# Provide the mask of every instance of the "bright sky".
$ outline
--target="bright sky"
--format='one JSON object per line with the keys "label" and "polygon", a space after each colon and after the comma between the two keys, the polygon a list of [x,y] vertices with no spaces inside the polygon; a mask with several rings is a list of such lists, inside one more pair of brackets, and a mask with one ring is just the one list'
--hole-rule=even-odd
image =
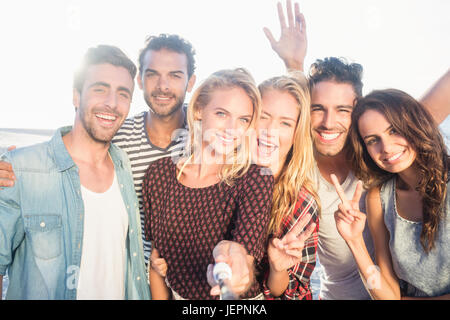
{"label": "bright sky", "polygon": [[[103,43],[117,45],[135,61],[147,35],[156,35],[162,33],[176,33],[191,41],[197,52],[197,79],[203,79],[218,69],[243,66],[248,69],[258,82],[284,72],[284,66],[271,48],[262,30],[264,26],[269,27],[277,40],[280,32],[275,0],[91,0],[17,0],[2,2],[0,10],[1,49],[0,58],[0,88],[1,99],[0,128],[33,128],[52,129],[73,123],[74,111],[72,104],[72,73],[88,47]],[[364,68],[364,94],[374,89],[390,87],[401,89],[418,98],[450,67],[450,0],[300,0],[300,7],[306,18],[309,41],[306,68],[317,58],[329,56],[342,56],[362,64]],[[147,109],[140,90],[136,88],[130,115]]]}

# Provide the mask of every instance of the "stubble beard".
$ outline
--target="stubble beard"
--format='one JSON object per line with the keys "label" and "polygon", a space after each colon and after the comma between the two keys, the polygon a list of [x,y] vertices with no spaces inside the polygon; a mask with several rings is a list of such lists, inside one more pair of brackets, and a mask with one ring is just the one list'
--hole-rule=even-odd
{"label": "stubble beard", "polygon": [[347,135],[343,141],[344,142],[339,142],[339,144],[331,146],[326,146],[320,143],[320,141],[317,141],[315,137],[313,144],[315,152],[317,152],[320,156],[327,157],[333,157],[338,155],[342,153],[346,146],[346,143],[348,138]]}
{"label": "stubble beard", "polygon": [[[89,114],[86,113],[84,108],[80,105],[80,117],[81,123],[83,127],[89,136],[94,142],[99,143],[105,145],[109,144],[116,133],[120,127],[120,126],[115,130],[111,131],[111,133],[105,134],[100,134],[93,124],[93,120],[89,120]],[[91,117],[95,117],[94,113],[95,109],[92,109],[90,113]],[[116,116],[120,118],[120,114],[114,113],[117,115]]]}
{"label": "stubble beard", "polygon": [[145,95],[144,98],[149,108],[157,117],[164,118],[169,117],[175,113],[180,110],[183,105],[185,97],[185,95],[181,96],[175,96],[176,100],[174,104],[167,109],[163,110],[158,109],[160,108],[155,108],[155,107],[151,100],[151,96]]}

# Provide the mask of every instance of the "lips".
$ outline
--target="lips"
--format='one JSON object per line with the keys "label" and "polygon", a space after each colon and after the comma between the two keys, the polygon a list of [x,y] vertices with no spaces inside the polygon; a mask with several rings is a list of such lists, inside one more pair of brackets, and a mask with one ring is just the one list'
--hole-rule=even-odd
{"label": "lips", "polygon": [[342,132],[328,132],[316,131],[319,138],[322,142],[327,143],[331,143],[335,141],[341,136]]}
{"label": "lips", "polygon": [[220,134],[216,134],[216,135],[221,142],[226,145],[231,144],[235,141],[235,138],[234,137],[226,136]]}
{"label": "lips", "polygon": [[108,127],[113,125],[114,123],[118,118],[118,116],[113,114],[107,113],[94,113],[95,116],[100,123],[101,124]]}
{"label": "lips", "polygon": [[258,150],[259,154],[266,157],[271,155],[274,151],[278,149],[278,146],[274,144],[262,139],[259,139],[257,140],[258,144]]}
{"label": "lips", "polygon": [[385,163],[392,164],[396,163],[402,156],[405,152],[405,150],[403,150],[403,151],[392,154],[388,157],[383,160]]}
{"label": "lips", "polygon": [[161,104],[166,104],[170,102],[174,97],[174,95],[170,94],[171,95],[165,94],[152,94],[152,96],[156,103]]}

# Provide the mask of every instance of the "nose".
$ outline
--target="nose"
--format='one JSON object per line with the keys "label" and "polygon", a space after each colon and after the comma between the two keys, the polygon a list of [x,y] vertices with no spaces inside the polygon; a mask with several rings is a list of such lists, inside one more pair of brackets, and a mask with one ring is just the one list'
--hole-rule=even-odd
{"label": "nose", "polygon": [[325,112],[322,121],[322,126],[326,128],[327,129],[331,129],[335,127],[336,119],[336,115],[334,111],[333,110],[329,110]]}
{"label": "nose", "polygon": [[243,135],[244,133],[248,128],[248,122],[247,124],[243,124],[241,119],[229,117],[228,118],[224,125],[224,129],[227,134],[231,136],[237,137]]}
{"label": "nose", "polygon": [[272,119],[268,119],[262,122],[261,121],[261,126],[259,126],[259,134],[261,137],[265,137],[269,139],[269,138],[276,137],[278,132],[279,127],[274,119],[270,118]]}
{"label": "nose", "polygon": [[393,148],[394,145],[393,141],[388,138],[385,138],[381,140],[382,153],[387,154],[391,153],[394,149]]}
{"label": "nose", "polygon": [[167,77],[163,75],[160,75],[158,79],[157,88],[161,90],[162,91],[167,91],[169,88],[169,81]]}
{"label": "nose", "polygon": [[109,90],[111,91],[107,94],[105,104],[111,108],[114,109],[117,107],[118,101],[118,94],[116,93],[112,90]]}

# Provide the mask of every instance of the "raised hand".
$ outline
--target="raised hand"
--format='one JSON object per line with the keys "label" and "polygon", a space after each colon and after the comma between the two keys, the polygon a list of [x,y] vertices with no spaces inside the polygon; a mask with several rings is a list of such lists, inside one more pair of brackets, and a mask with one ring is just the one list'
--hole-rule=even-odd
{"label": "raised hand", "polygon": [[303,71],[303,65],[307,50],[307,44],[306,25],[304,16],[300,11],[298,3],[295,3],[295,13],[293,13],[291,0],[287,0],[286,4],[287,18],[287,24],[280,1],[277,5],[279,21],[280,21],[281,31],[280,39],[276,41],[270,30],[266,26],[263,30],[273,49],[283,61],[288,69],[298,70]]}
{"label": "raised hand", "polygon": [[312,216],[308,213],[300,219],[288,233],[282,238],[273,238],[269,241],[268,254],[269,261],[271,268],[277,271],[282,271],[292,267],[301,261],[303,248],[304,248],[305,242],[311,235],[314,231],[317,225],[313,222],[305,229],[310,221]]}
{"label": "raised hand", "polygon": [[344,192],[337,178],[334,174],[331,174],[331,178],[335,188],[341,200],[341,204],[338,206],[338,210],[334,213],[336,224],[338,231],[344,240],[349,241],[355,240],[361,237],[365,227],[366,217],[364,213],[360,212],[359,203],[363,191],[362,182],[358,181],[354,195],[352,200],[347,200]]}
{"label": "raised hand", "polygon": [[153,248],[152,251],[150,259],[150,264],[151,268],[157,272],[162,278],[166,277],[167,271],[167,267],[168,267],[166,262],[165,259],[161,258],[156,248]]}

